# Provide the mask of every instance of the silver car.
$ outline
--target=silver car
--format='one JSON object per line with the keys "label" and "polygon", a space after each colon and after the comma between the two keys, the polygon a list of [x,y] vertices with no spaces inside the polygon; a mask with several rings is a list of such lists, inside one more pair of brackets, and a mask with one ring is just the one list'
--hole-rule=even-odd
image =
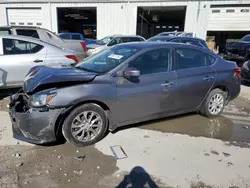
{"label": "silver car", "polygon": [[87,56],[90,56],[110,47],[115,45],[118,44],[132,42],[140,42],[145,41],[145,38],[142,37],[137,35],[111,35],[113,36],[108,36],[100,40],[96,41],[96,43],[87,45]]}
{"label": "silver car", "polygon": [[5,34],[6,36],[7,34],[14,35],[19,35],[23,36],[36,38],[49,43],[56,46],[67,49],[74,50],[76,53],[76,55],[80,61],[81,60],[84,59],[86,54],[85,55],[87,48],[86,50],[86,45],[84,41],[79,41],[69,40],[65,41],[60,38],[52,32],[46,29],[38,27],[26,26],[0,26],[0,36]]}
{"label": "silver car", "polygon": [[29,37],[9,35],[4,36],[0,36],[0,67],[1,71],[0,78],[1,80],[0,89],[12,88],[21,87],[24,81],[25,76],[32,67],[40,65],[51,66],[77,64],[78,60],[74,51],[70,50],[66,50],[42,41]]}

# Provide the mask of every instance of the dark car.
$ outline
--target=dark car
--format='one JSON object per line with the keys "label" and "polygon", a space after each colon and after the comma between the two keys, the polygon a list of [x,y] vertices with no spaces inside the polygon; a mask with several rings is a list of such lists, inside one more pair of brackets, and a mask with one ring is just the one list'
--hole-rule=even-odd
{"label": "dark car", "polygon": [[210,117],[218,116],[229,101],[237,97],[240,91],[240,70],[234,62],[228,62],[208,51],[195,46],[175,43],[143,42],[116,45],[88,58],[74,67],[58,67],[52,68],[41,66],[31,69],[27,76],[21,91],[11,97],[10,108],[10,116],[12,121],[13,133],[15,138],[39,144],[57,141],[58,136],[61,132],[67,140],[79,146],[84,146],[92,144],[100,140],[105,134],[107,130],[113,131],[118,127],[139,122],[190,112],[198,112],[205,116]]}
{"label": "dark car", "polygon": [[242,65],[245,61],[250,60],[250,35],[245,35],[240,41],[228,43],[226,45],[226,56],[225,54],[224,59],[236,61],[238,65],[238,66],[242,66]]}
{"label": "dark car", "polygon": [[241,78],[243,82],[250,83],[250,61],[246,61],[243,65],[241,69]]}
{"label": "dark car", "polygon": [[209,49],[205,41],[201,39],[197,38],[185,37],[173,36],[175,37],[171,36],[155,36],[151,38],[146,41],[152,41],[150,42],[155,41],[166,42],[170,42],[183,43],[197,46],[201,47],[201,48],[209,50]]}

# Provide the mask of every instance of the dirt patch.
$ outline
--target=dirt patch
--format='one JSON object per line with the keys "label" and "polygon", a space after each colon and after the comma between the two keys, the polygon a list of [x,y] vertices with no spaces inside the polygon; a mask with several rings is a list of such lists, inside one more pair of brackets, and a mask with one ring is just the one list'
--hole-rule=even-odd
{"label": "dirt patch", "polygon": [[[1,177],[0,182],[1,187],[12,188],[19,187],[23,187],[27,188],[31,187],[42,188],[46,187],[75,188],[90,187],[98,187],[99,180],[108,175],[112,175],[117,170],[116,161],[113,156],[106,156],[92,146],[93,147],[77,148],[70,144],[64,144],[64,145],[45,147],[41,147],[37,146],[33,148],[20,146],[6,147],[1,147],[0,160],[1,167],[0,172]],[[85,156],[84,161],[76,160],[75,156]],[[17,155],[14,154],[21,154]]]}

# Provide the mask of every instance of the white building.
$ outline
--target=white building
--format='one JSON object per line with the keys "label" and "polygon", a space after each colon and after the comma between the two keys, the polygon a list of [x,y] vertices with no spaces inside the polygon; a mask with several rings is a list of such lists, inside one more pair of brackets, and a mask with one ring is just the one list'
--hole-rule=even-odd
{"label": "white building", "polygon": [[182,30],[190,32],[195,32],[198,37],[206,39],[207,31],[212,35],[244,35],[250,31],[250,0],[171,0],[82,0],[0,0],[0,25],[17,25],[38,26],[46,28],[57,33],[65,31],[80,32],[89,27],[93,28],[97,30],[97,39],[112,34],[137,34],[149,37],[159,32],[173,30]]}

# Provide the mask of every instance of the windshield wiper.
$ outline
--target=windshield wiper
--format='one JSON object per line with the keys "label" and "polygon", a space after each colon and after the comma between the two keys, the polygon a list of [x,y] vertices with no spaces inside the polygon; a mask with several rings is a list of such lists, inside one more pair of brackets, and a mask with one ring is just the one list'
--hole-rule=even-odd
{"label": "windshield wiper", "polygon": [[97,71],[95,71],[88,69],[78,66],[79,67],[75,67],[75,68],[89,72],[100,73]]}

